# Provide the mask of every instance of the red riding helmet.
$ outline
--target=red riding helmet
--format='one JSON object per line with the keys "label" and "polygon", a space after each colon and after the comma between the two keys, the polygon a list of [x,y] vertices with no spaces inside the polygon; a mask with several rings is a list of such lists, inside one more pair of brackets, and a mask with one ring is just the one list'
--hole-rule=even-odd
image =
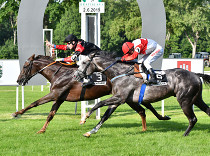
{"label": "red riding helmet", "polygon": [[134,48],[134,44],[130,42],[125,42],[122,47],[122,50],[124,54],[128,54],[127,53],[132,51]]}

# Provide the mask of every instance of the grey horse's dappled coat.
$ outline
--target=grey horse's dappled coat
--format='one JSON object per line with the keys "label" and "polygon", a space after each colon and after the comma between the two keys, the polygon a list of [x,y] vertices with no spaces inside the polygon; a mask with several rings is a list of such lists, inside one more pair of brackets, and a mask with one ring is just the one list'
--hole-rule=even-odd
{"label": "grey horse's dappled coat", "polygon": [[[167,85],[153,86],[147,86],[145,92],[142,104],[146,106],[148,104],[162,100],[171,96],[175,96],[188,120],[189,120],[189,125],[187,129],[184,134],[184,136],[187,136],[197,121],[197,119],[194,113],[192,108],[193,104],[194,104],[207,114],[210,116],[210,109],[205,103],[202,99],[202,83],[200,77],[209,84],[210,80],[210,76],[202,74],[198,74],[179,68],[174,69],[165,70],[166,76],[168,83]],[[134,103],[138,105],[139,94],[142,84],[144,83],[142,79],[137,78],[132,75],[127,74],[127,76],[124,76],[114,79],[112,83],[112,92],[113,96],[110,98],[100,102],[93,107],[86,115],[86,118],[82,119],[84,120],[90,116],[94,110],[100,107],[108,105],[119,105],[125,103]],[[75,74],[76,77],[81,77],[92,74],[95,71],[103,71],[111,64],[116,60],[108,55],[97,54],[92,54],[87,57],[81,63],[80,61],[80,66]],[[127,72],[130,67],[130,65],[122,63],[117,63],[105,71],[104,73],[110,80],[117,76],[121,75]]]}

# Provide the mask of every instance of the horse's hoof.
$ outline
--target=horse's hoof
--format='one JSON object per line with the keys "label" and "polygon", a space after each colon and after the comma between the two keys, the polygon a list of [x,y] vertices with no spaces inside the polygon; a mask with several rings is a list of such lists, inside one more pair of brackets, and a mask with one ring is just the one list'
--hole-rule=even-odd
{"label": "horse's hoof", "polygon": [[18,114],[14,113],[11,115],[13,118],[17,118],[18,116]]}
{"label": "horse's hoof", "polygon": [[146,129],[142,129],[142,132],[146,132],[148,130]]}
{"label": "horse's hoof", "polygon": [[81,119],[80,124],[81,125],[85,124],[86,121],[82,121]]}
{"label": "horse's hoof", "polygon": [[165,120],[170,120],[171,118],[170,117],[165,115],[165,117],[164,115]]}
{"label": "horse's hoof", "polygon": [[45,132],[44,130],[41,130],[37,132],[37,134],[41,134]]}
{"label": "horse's hoof", "polygon": [[91,134],[90,132],[89,132],[86,133],[82,135],[86,137],[89,138]]}

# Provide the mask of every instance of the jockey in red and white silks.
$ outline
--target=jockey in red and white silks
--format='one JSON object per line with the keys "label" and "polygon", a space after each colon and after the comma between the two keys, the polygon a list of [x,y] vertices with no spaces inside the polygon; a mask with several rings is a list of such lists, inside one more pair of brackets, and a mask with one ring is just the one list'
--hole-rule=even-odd
{"label": "jockey in red and white silks", "polygon": [[149,81],[149,83],[157,83],[156,75],[153,69],[152,68],[151,63],[158,59],[159,57],[163,55],[163,49],[158,43],[153,40],[149,39],[141,38],[139,39],[137,39],[132,42],[125,42],[122,47],[122,50],[125,55],[121,58],[121,61],[128,61],[136,59],[140,54],[141,54],[145,55],[139,60],[138,59],[138,63],[143,63],[146,68],[151,76],[151,78]]}

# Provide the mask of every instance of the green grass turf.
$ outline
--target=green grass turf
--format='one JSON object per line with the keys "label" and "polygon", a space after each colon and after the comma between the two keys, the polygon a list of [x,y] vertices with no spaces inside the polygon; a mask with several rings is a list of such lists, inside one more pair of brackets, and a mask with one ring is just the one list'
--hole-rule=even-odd
{"label": "green grass turf", "polygon": [[210,67],[204,67],[204,71],[210,71]]}
{"label": "green grass turf", "polygon": [[[91,130],[98,122],[95,118],[95,113],[88,119],[85,125],[79,125],[80,117],[80,103],[78,103],[77,115],[74,114],[75,108],[75,103],[65,102],[63,103],[44,134],[36,134],[36,132],[40,130],[45,122],[52,105],[52,102],[32,109],[27,112],[18,119],[13,119],[11,115],[15,110],[16,87],[0,86],[0,155],[41,155],[58,155],[87,156],[122,155],[138,156],[143,155],[166,155],[201,156],[206,156],[210,155],[210,118],[206,114],[195,107],[195,113],[198,119],[198,121],[188,137],[182,137],[188,125],[188,121],[174,97],[165,100],[165,114],[171,117],[172,119],[168,121],[160,121],[148,110],[146,110],[147,118],[147,126],[148,130],[146,132],[142,132],[141,120],[138,114],[132,110],[129,106],[125,104],[120,106],[113,114],[108,121],[106,121],[97,134],[94,134],[89,138],[82,137],[84,133]],[[26,106],[49,92],[49,87],[44,87],[44,92],[41,92],[40,86],[34,86],[34,90],[28,85],[25,89],[25,106]],[[204,88],[203,97],[204,101],[210,106],[209,88]],[[161,114],[161,101],[153,104],[157,111]],[[101,110],[101,115],[104,113],[107,107],[103,107]],[[21,100],[19,98],[19,109],[21,108]],[[102,99],[109,98],[107,97],[103,97]],[[21,94],[21,87],[19,91]]]}

